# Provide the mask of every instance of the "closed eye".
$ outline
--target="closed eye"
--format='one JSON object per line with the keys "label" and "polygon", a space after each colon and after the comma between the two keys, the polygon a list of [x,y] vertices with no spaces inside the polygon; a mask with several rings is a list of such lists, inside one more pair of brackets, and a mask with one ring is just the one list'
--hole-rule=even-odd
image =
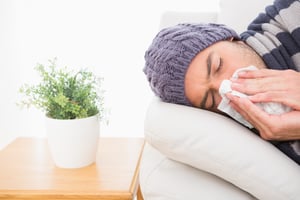
{"label": "closed eye", "polygon": [[217,66],[216,72],[220,71],[222,68],[223,64],[223,60],[224,59],[220,58],[218,68]]}
{"label": "closed eye", "polygon": [[213,109],[215,106],[215,97],[213,91],[210,91],[211,101],[211,105],[209,109],[209,110],[213,110]]}

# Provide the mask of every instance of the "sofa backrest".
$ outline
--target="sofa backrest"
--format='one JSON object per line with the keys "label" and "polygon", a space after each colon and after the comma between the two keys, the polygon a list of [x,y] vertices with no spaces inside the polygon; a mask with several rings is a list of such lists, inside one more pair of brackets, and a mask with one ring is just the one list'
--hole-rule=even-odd
{"label": "sofa backrest", "polygon": [[159,27],[161,29],[166,27],[175,25],[179,23],[200,23],[215,22],[216,24],[218,17],[218,12],[189,12],[171,11],[167,11],[162,14]]}
{"label": "sofa backrest", "polygon": [[249,23],[260,13],[264,11],[266,6],[272,4],[273,0],[220,0],[219,6],[220,10],[218,14],[217,21],[219,23],[225,24],[231,27],[239,33],[240,33],[246,30]]}
{"label": "sofa backrest", "polygon": [[184,22],[195,23],[209,23],[207,22],[220,23],[225,24],[231,27],[239,33],[246,30],[249,23],[260,13],[264,11],[265,7],[273,2],[273,0],[242,0],[244,1],[238,0],[220,0],[219,7],[219,11],[213,12],[205,12],[201,11],[197,12],[191,12],[171,11],[167,11],[162,14],[160,24],[160,29],[180,23],[186,23]]}

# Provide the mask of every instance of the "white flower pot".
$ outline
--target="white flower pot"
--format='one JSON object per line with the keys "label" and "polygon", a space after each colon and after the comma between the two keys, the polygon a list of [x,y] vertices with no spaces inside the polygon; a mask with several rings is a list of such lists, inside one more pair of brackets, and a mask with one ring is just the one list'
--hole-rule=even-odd
{"label": "white flower pot", "polygon": [[60,120],[46,117],[46,128],[48,140],[50,151],[54,162],[58,167],[65,168],[79,168],[87,166],[95,162],[96,158],[98,143],[100,128],[99,130],[100,125],[99,121],[98,116],[92,116],[92,117],[70,120]]}

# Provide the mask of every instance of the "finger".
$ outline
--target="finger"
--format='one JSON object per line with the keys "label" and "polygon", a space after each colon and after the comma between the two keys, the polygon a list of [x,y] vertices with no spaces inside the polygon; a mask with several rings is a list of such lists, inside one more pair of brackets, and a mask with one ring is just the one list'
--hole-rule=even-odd
{"label": "finger", "polygon": [[[253,103],[266,102],[274,102],[279,103],[292,108],[294,110],[300,110],[300,102],[296,100],[300,98],[300,97],[289,98],[285,98],[289,95],[287,92],[267,92],[265,93],[260,93],[250,96],[249,95],[249,100],[253,102]],[[292,96],[291,94],[290,96]]]}
{"label": "finger", "polygon": [[238,77],[241,78],[248,78],[246,79],[253,78],[262,78],[266,77],[279,75],[280,71],[279,70],[267,69],[259,69],[261,70],[256,70],[242,71],[238,73]]}
{"label": "finger", "polygon": [[263,69],[261,70],[249,71],[241,72],[238,79],[234,79],[230,80],[236,85],[232,86],[238,89],[245,90],[245,92],[248,88],[249,92],[255,90],[257,94],[259,89],[260,91],[261,92],[271,90],[276,90],[280,91],[284,90],[288,90],[291,85],[295,85],[295,80],[299,80],[299,73],[296,72],[291,70],[283,70],[285,71],[275,70]]}
{"label": "finger", "polygon": [[232,95],[228,95],[228,97],[231,101],[231,106],[238,112],[243,116],[243,118],[253,125],[260,133],[263,138],[266,139],[271,138],[270,135],[270,123],[267,119],[269,118],[269,115],[263,111],[261,109],[246,98],[241,98],[235,97]]}
{"label": "finger", "polygon": [[266,93],[261,93],[255,94],[251,96],[249,96],[249,100],[253,102],[253,103],[266,102],[274,102],[283,103],[285,95],[283,92],[264,92]]}
{"label": "finger", "polygon": [[255,117],[252,117],[253,113],[257,113],[261,111],[261,109],[259,108],[248,99],[246,98],[241,98],[233,96],[228,97],[230,98],[232,105],[237,112],[239,112],[248,122],[249,120],[254,121],[251,119]]}
{"label": "finger", "polygon": [[254,104],[251,101],[246,98],[241,98],[233,95],[229,93],[226,95],[231,102],[230,104],[232,107],[234,109],[244,117],[247,121],[249,120],[248,111],[247,111],[249,106],[250,107],[252,106],[249,104]]}
{"label": "finger", "polygon": [[271,91],[286,91],[289,89],[287,83],[286,85],[286,80],[285,80],[281,77],[276,76],[272,77],[269,77],[253,79],[242,79],[232,80],[231,88],[234,90],[250,95]]}
{"label": "finger", "polygon": [[253,95],[255,94],[264,92],[269,91],[268,86],[268,84],[264,84],[265,80],[257,79],[239,79],[236,81],[232,81],[232,82],[231,86],[232,90],[238,91],[245,94],[249,95]]}

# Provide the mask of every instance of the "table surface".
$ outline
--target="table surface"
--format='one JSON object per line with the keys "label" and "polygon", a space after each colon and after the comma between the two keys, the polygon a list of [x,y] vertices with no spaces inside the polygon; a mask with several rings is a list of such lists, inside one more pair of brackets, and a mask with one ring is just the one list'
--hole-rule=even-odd
{"label": "table surface", "polygon": [[133,199],[136,194],[138,185],[138,170],[144,143],[144,138],[99,138],[99,148],[96,163],[86,167],[78,169],[65,169],[56,167],[51,159],[48,147],[47,140],[42,138],[18,138],[0,152],[0,199],[83,199],[121,199]]}

